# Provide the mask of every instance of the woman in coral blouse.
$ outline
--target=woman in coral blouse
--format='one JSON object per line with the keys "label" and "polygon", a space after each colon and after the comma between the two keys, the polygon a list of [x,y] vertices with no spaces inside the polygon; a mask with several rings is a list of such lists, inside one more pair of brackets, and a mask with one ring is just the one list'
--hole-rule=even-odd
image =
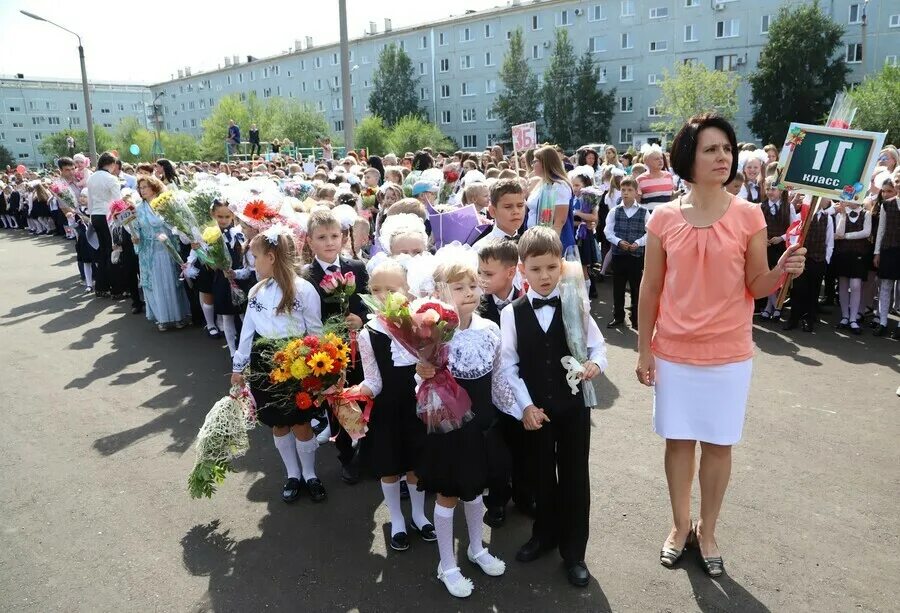
{"label": "woman in coral blouse", "polygon": [[[737,169],[737,143],[733,127],[718,114],[701,114],[690,119],[673,141],[672,169],[692,186],[687,195],[656,208],[649,221],[644,273],[639,300],[639,357],[636,373],[641,383],[654,387],[653,430],[666,439],[665,464],[674,524],[660,554],[660,563],[671,568],[676,564],[689,540],[698,542],[705,571],[711,576],[720,576],[725,570],[715,539],[715,527],[731,472],[731,446],[740,441],[751,376],[754,347],[751,334],[754,299],[768,296],[779,286],[784,273],[799,275],[804,270],[805,248],[789,247],[772,271],[768,268],[766,223],[759,206],[725,192],[724,187],[733,180]],[[701,493],[699,522],[691,523],[691,487],[695,472],[695,452],[698,441],[701,449],[699,478]]]}

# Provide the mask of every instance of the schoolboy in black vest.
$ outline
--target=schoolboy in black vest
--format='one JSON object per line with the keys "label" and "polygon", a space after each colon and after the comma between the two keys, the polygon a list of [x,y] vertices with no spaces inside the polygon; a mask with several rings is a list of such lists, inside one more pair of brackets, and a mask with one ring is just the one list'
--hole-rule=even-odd
{"label": "schoolboy in black vest", "polygon": [[833,210],[829,211],[831,201],[823,198],[820,209],[811,221],[807,220],[803,223],[811,223],[804,245],[807,250],[806,263],[804,272],[794,280],[791,289],[791,309],[790,316],[783,326],[783,330],[792,330],[800,323],[804,332],[812,332],[817,318],[818,300],[827,265],[831,258],[834,244],[834,225],[832,216]]}
{"label": "schoolboy in black vest", "polygon": [[[531,538],[517,553],[516,559],[523,562],[533,561],[549,550],[558,546],[570,583],[581,588],[589,583],[590,575],[584,561],[589,529],[590,485],[588,462],[590,446],[590,416],[581,393],[572,396],[560,359],[570,354],[567,344],[558,287],[562,266],[562,246],[558,235],[549,227],[533,227],[525,232],[518,244],[520,262],[519,268],[529,285],[528,292],[501,312],[501,375],[508,380],[516,398],[515,409],[519,413],[536,460],[536,516]],[[604,340],[593,318],[588,317],[585,322],[589,360],[583,364],[585,380],[597,377],[606,366],[606,352]]]}
{"label": "schoolboy in black vest", "polygon": [[[509,454],[510,472],[502,482],[495,480],[488,484],[490,494],[484,499],[486,507],[484,522],[493,528],[498,528],[505,523],[506,506],[511,498],[522,512],[534,516],[533,454],[528,452],[524,439],[525,431],[520,420],[503,412],[498,421],[499,430],[502,440],[492,440],[489,435],[488,443],[503,448],[503,452]],[[512,240],[500,238],[482,242],[479,253],[478,273],[483,293],[479,310],[481,316],[500,325],[502,310],[523,294],[516,282],[518,261],[518,247]]]}
{"label": "schoolboy in black vest", "polygon": [[[339,257],[340,247],[343,243],[343,234],[339,223],[327,210],[311,215],[308,227],[308,239],[314,256],[311,262],[303,267],[303,275],[315,288],[320,297],[323,323],[333,316],[340,314],[340,303],[327,300],[328,294],[319,286],[325,275],[335,272],[354,273],[356,281],[356,291],[349,299],[348,324],[359,330],[365,322],[368,311],[358,295],[368,292],[368,277],[364,262]],[[351,485],[359,481],[359,467],[354,461],[356,453],[350,437],[341,427],[330,411],[326,411],[338,453],[338,458],[342,466],[342,481]],[[361,364],[357,356],[356,365],[347,369],[347,384],[352,385],[362,382],[363,376]],[[334,260],[328,255],[328,261],[319,258],[325,253],[334,254]],[[336,231],[337,237],[332,236]]]}
{"label": "schoolboy in black vest", "polygon": [[605,233],[612,246],[614,277],[614,318],[607,324],[607,328],[619,327],[624,321],[625,313],[625,291],[627,283],[631,296],[631,306],[630,310],[631,326],[634,330],[638,330],[637,309],[644,259],[644,250],[647,239],[646,224],[651,213],[636,203],[638,185],[635,179],[628,177],[621,181],[622,202],[611,210],[605,219]]}

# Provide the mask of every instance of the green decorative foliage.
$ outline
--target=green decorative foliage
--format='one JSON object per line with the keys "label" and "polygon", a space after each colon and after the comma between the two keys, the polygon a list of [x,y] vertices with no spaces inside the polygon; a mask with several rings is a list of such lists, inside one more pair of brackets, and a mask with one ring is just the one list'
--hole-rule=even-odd
{"label": "green decorative foliage", "polygon": [[897,102],[900,98],[900,67],[885,65],[879,73],[866,77],[862,84],[849,93],[853,102],[857,107],[857,111],[852,127],[856,129],[879,132],[887,132],[885,146],[890,144],[900,147],[900,113],[897,109]]}
{"label": "green decorative foliage", "polygon": [[405,51],[394,44],[390,44],[383,49],[378,58],[378,65],[373,76],[373,88],[369,98],[368,108],[372,114],[381,117],[388,126],[393,126],[406,116],[421,116],[422,112],[419,106],[419,98],[417,92],[419,78],[415,76],[412,63]]}
{"label": "green decorative foliage", "polygon": [[493,108],[502,122],[506,133],[511,134],[511,126],[539,120],[539,106],[541,99],[541,90],[537,76],[532,72],[525,58],[523,38],[521,28],[512,33],[499,75],[503,88],[498,94]]}
{"label": "green decorative foliage", "polygon": [[657,107],[663,119],[652,124],[652,129],[658,131],[670,134],[676,133],[691,116],[707,111],[716,111],[729,120],[733,119],[737,111],[737,88],[741,78],[736,73],[710,69],[700,63],[681,63],[676,65],[674,74],[664,71],[664,77],[660,85],[661,95],[657,103]]}

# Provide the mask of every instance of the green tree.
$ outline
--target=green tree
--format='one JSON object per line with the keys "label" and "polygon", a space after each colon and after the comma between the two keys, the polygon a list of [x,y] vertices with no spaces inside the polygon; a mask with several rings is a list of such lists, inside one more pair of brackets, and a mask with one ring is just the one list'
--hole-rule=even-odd
{"label": "green tree", "polygon": [[[133,163],[152,160],[151,152],[154,135],[142,125],[136,117],[126,117],[121,120],[115,130],[113,136],[115,143],[115,147],[118,151],[123,161]],[[137,156],[133,155],[130,151],[131,144],[137,144],[140,150]]]}
{"label": "green tree", "polygon": [[440,130],[437,126],[414,115],[410,115],[399,120],[393,128],[389,139],[390,149],[401,156],[406,152],[414,152],[425,147],[431,147],[434,151],[451,149],[452,143]]}
{"label": "green tree", "polygon": [[329,134],[329,126],[323,114],[319,112],[309,103],[304,103],[291,99],[279,102],[274,113],[274,121],[276,134],[271,138],[287,138],[298,147],[312,147],[316,139]]}
{"label": "green tree", "polygon": [[[203,132],[200,142],[200,155],[205,159],[222,159],[225,154],[225,141],[230,120],[234,120],[241,130],[244,141],[251,124],[256,123],[260,131],[261,139],[266,141],[279,137],[274,132],[276,115],[281,107],[281,102],[267,103],[259,100],[255,94],[251,93],[245,102],[236,94],[224,97],[220,100],[202,123]],[[168,157],[169,152],[165,151]]]}
{"label": "green tree", "polygon": [[[164,153],[166,158],[175,161],[190,161],[197,160],[200,156],[200,148],[199,144],[194,136],[182,133],[162,132],[160,138]],[[141,155],[145,157],[149,156],[142,148]]]}
{"label": "green tree", "polygon": [[361,148],[365,148],[370,155],[383,155],[388,152],[389,146],[390,132],[380,117],[372,115],[364,118],[355,128],[355,138],[357,146]]}
{"label": "green tree", "polygon": [[794,8],[782,6],[770,26],[767,43],[762,50],[757,68],[749,77],[752,94],[752,117],[747,126],[766,143],[781,143],[785,137],[790,122],[820,123],[823,116],[827,114],[835,94],[845,87],[848,70],[844,57],[836,53],[841,46],[844,28],[821,10],[817,1],[810,5],[801,5]]}
{"label": "green tree", "polygon": [[558,28],[555,33],[555,41],[549,67],[544,73],[541,97],[543,101],[544,123],[550,138],[565,149],[573,146],[573,127],[575,112],[575,90],[573,77],[576,72],[577,59],[566,28]]}
{"label": "green tree", "polygon": [[421,116],[417,91],[419,78],[415,76],[412,63],[405,51],[394,44],[390,44],[383,49],[378,58],[378,64],[373,77],[373,89],[370,95],[368,105],[371,113],[382,118],[388,126],[393,126],[407,116]]}
{"label": "green tree", "polygon": [[615,111],[616,97],[616,92],[615,88],[605,93],[598,85],[600,78],[600,69],[596,64],[590,51],[586,51],[579,60],[575,73],[574,86],[574,110],[571,130],[573,142],[576,145],[592,142],[609,142],[609,127]]}
{"label": "green tree", "polygon": [[0,144],[0,169],[4,169],[8,166],[15,167],[17,164],[11,152],[4,146]]}
{"label": "green tree", "polygon": [[509,47],[505,55],[499,74],[503,87],[497,96],[493,109],[502,121],[505,131],[510,134],[511,126],[538,120],[539,115],[540,89],[538,78],[531,70],[525,58],[523,38],[521,28],[512,32],[509,43]]}
{"label": "green tree", "polygon": [[661,95],[657,103],[657,108],[663,119],[652,124],[652,129],[667,133],[676,133],[690,117],[703,111],[716,111],[727,119],[733,119],[737,111],[737,88],[740,81],[739,75],[730,71],[713,70],[698,62],[676,64],[674,76],[664,71],[664,78],[660,85]]}
{"label": "green tree", "polygon": [[900,98],[900,67],[885,65],[879,73],[867,76],[863,83],[850,92],[851,98],[858,108],[852,127],[857,129],[880,132],[888,132],[885,143],[900,147],[900,114],[897,110],[897,102]]}
{"label": "green tree", "polygon": [[[42,140],[39,150],[48,161],[68,155],[66,139],[70,134],[75,140],[77,150],[85,153],[89,150],[86,130],[73,130],[68,128],[48,136]],[[96,147],[98,154],[116,148],[116,141],[104,126],[94,125],[94,132]]]}

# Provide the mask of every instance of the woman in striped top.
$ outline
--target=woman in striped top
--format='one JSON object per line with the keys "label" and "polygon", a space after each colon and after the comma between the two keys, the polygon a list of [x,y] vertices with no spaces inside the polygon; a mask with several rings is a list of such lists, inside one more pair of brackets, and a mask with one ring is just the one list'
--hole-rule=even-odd
{"label": "woman in striped top", "polygon": [[664,159],[662,150],[656,145],[652,145],[643,157],[643,163],[649,168],[646,172],[637,177],[641,198],[641,205],[648,210],[652,211],[657,204],[666,203],[672,200],[672,196],[674,183],[672,174],[664,168]]}

